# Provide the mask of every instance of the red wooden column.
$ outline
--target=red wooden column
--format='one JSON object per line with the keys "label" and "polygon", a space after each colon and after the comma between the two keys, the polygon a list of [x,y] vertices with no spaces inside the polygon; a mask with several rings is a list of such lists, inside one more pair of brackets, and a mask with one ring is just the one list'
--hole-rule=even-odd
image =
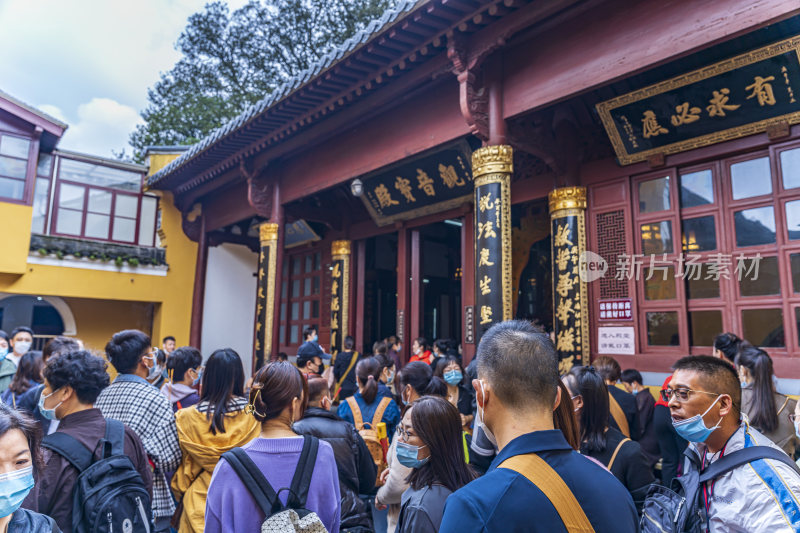
{"label": "red wooden column", "polygon": [[[475,303],[475,266],[474,231],[474,218],[473,209],[469,209],[462,219],[461,237],[462,269],[461,291],[463,308],[462,313],[462,357],[464,366],[468,365],[474,356],[476,348],[474,307]],[[472,312],[472,323],[468,324],[466,318],[468,312]],[[467,330],[471,325],[471,331]],[[471,338],[472,342],[467,342]]]}
{"label": "red wooden column", "polygon": [[208,252],[208,241],[206,231],[206,217],[204,213],[200,214],[200,229],[198,241],[196,266],[192,300],[192,310],[190,328],[190,334],[189,345],[201,350],[201,346],[203,315],[204,299]]}
{"label": "red wooden column", "polygon": [[277,356],[279,348],[280,309],[282,293],[281,294],[282,274],[284,253],[285,225],[284,209],[281,203],[281,189],[280,180],[276,180],[272,190],[272,201],[271,206],[270,221],[278,225],[278,229],[276,251],[275,278],[274,288],[273,315],[271,346],[268,347],[271,357]]}
{"label": "red wooden column", "polygon": [[409,288],[410,266],[409,260],[410,254],[410,240],[408,230],[401,225],[398,228],[397,269],[397,307],[396,334],[402,341],[402,352],[400,356],[403,363],[407,362],[409,350],[412,342],[410,336],[409,320],[410,294]]}
{"label": "red wooden column", "polygon": [[355,273],[351,287],[351,298],[355,302],[351,314],[351,323],[355,325],[355,335],[356,343],[360,346],[363,341],[364,331],[364,310],[365,288],[365,262],[366,242],[364,239],[355,242]]}
{"label": "red wooden column", "polygon": [[408,342],[403,346],[410,350],[413,340],[420,336],[421,314],[421,304],[422,278],[421,274],[422,260],[422,254],[419,230],[415,229],[410,231],[410,285],[409,322],[408,320],[409,337]]}

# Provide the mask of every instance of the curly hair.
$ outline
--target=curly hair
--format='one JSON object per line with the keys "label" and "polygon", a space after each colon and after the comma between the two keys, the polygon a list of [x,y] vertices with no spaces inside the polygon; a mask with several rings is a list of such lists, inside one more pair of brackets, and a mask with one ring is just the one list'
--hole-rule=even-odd
{"label": "curly hair", "polygon": [[105,360],[84,350],[61,353],[59,356],[51,360],[44,370],[44,377],[53,392],[65,386],[70,386],[75,392],[81,403],[90,405],[94,404],[101,391],[109,385],[110,380],[106,369],[107,365]]}

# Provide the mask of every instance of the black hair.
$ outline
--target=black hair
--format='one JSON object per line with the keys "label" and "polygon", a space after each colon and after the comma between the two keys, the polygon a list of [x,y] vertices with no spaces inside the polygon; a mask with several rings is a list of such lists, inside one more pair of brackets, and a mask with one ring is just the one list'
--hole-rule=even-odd
{"label": "black hair", "polygon": [[378,360],[374,357],[369,357],[359,361],[356,366],[356,375],[358,383],[361,389],[361,394],[367,404],[372,404],[376,398],[378,390],[378,381],[382,368]]}
{"label": "black hair", "polygon": [[304,339],[306,339],[310,336],[311,336],[313,332],[318,332],[316,326],[312,325],[310,325],[303,331]]}
{"label": "black hair", "polygon": [[141,331],[137,330],[124,330],[114,334],[112,338],[107,344],[105,348],[106,353],[110,361],[119,374],[128,374],[134,371],[142,357],[146,354],[150,347],[150,337]]}
{"label": "black hair", "polygon": [[457,363],[462,374],[462,380],[461,384],[465,383],[467,379],[461,360],[457,356],[451,355],[446,355],[441,357],[435,362],[433,374],[435,376],[444,379],[445,368],[452,363]]}
{"label": "black hair", "polygon": [[178,348],[171,353],[167,361],[166,366],[167,372],[173,383],[185,380],[185,373],[190,369],[195,369],[202,364],[202,354],[195,347],[188,346]]}
{"label": "black hair", "polygon": [[344,338],[343,349],[346,351],[350,351],[354,349],[355,343],[355,342],[353,337],[348,335]]}
{"label": "black hair", "polygon": [[42,431],[40,425],[31,417],[23,411],[19,411],[0,402],[0,437],[13,430],[19,430],[23,433],[28,444],[32,459],[32,463],[35,479],[43,467],[42,453],[40,446],[42,435]]}
{"label": "black hair", "polygon": [[162,344],[165,343],[170,340],[174,342],[176,342],[176,340],[174,336],[169,335],[169,336],[164,337],[162,340]]}
{"label": "black hair", "polygon": [[434,345],[442,356],[446,354],[450,348],[450,344],[448,339],[437,339],[434,343]]}
{"label": "black hair", "polygon": [[244,395],[244,371],[241,359],[237,352],[230,348],[225,348],[214,351],[207,361],[202,379],[202,395],[200,400],[209,402],[207,414],[207,419],[211,420],[210,429],[212,434],[225,433],[224,420],[228,404],[232,398],[236,396],[240,397]]}
{"label": "black hair", "polygon": [[4,339],[7,342],[11,341],[9,336],[5,331],[0,329],[0,338]]}
{"label": "black hair", "polygon": [[641,374],[638,370],[634,369],[626,369],[621,372],[620,382],[621,381],[624,383],[636,383],[643,384],[643,379]]}
{"label": "black hair", "polygon": [[733,407],[738,418],[741,407],[741,387],[738,375],[731,364],[718,358],[710,356],[687,356],[678,360],[673,366],[674,371],[685,370],[699,373],[703,378],[705,392],[717,394],[728,394],[732,399]]}
{"label": "black hair", "polygon": [[306,353],[307,354],[298,354],[297,356],[296,363],[298,368],[303,369],[305,368],[308,362],[313,362],[314,358],[320,359],[321,363],[322,359],[319,353],[310,354]]}
{"label": "black hair", "polygon": [[584,454],[592,452],[602,452],[606,447],[607,442],[605,433],[609,419],[609,393],[603,378],[593,366],[574,366],[564,378],[564,383],[572,396],[580,395],[584,403],[579,416],[581,449]]}
{"label": "black hair", "polygon": [[735,360],[736,365],[746,367],[753,379],[752,392],[752,403],[748,414],[750,422],[755,428],[764,433],[769,433],[775,430],[779,424],[777,408],[775,404],[775,388],[773,380],[773,363],[771,357],[763,350],[749,344],[742,346]]}
{"label": "black hair", "polygon": [[733,363],[737,353],[743,340],[734,334],[727,332],[719,334],[714,338],[713,345],[714,348],[722,352],[725,357],[731,362]]}
{"label": "black hair", "polygon": [[446,398],[448,393],[447,388],[447,384],[440,378],[433,375],[433,371],[427,363],[420,361],[416,361],[408,364],[398,371],[395,379],[399,387],[397,390],[401,394],[406,385],[410,385],[416,392],[420,396],[427,396],[432,395]]}
{"label": "black hair", "polygon": [[95,403],[102,390],[108,386],[110,381],[106,368],[107,364],[105,360],[84,350],[79,350],[60,354],[49,362],[44,369],[44,376],[51,388],[51,392],[58,390],[65,386],[70,386],[75,392],[79,400],[83,404],[91,405]]}
{"label": "black hair", "polygon": [[458,410],[448,401],[442,397],[429,396],[420,398],[410,405],[412,409],[411,416],[413,430],[428,448],[430,452],[430,459],[421,467],[413,469],[408,478],[409,485],[416,490],[436,484],[442,485],[454,492],[478,477],[465,460],[462,436],[461,420]]}
{"label": "black hair", "polygon": [[425,337],[417,337],[419,338],[415,339],[423,351],[427,351],[430,347],[428,341]]}
{"label": "black hair", "polygon": [[80,345],[76,339],[64,336],[57,336],[48,341],[42,351],[42,357],[44,362],[47,362],[51,356],[72,351],[81,350]]}
{"label": "black hair", "polygon": [[602,378],[606,381],[616,382],[620,380],[621,374],[621,367],[617,360],[609,356],[601,356],[593,361],[593,365]]}
{"label": "black hair", "polygon": [[8,388],[14,394],[18,396],[26,392],[33,386],[33,383],[42,383],[42,354],[38,351],[30,351],[21,357],[18,364],[16,372]]}
{"label": "black hair", "polygon": [[521,320],[512,320],[495,324],[483,335],[476,353],[479,375],[486,377],[496,395],[504,405],[518,409],[529,408],[532,404],[538,407],[547,406],[550,410],[554,405],[558,388],[558,357],[553,343],[547,335],[527,321]]}
{"label": "black hair", "polygon": [[33,330],[29,327],[23,326],[18,326],[12,330],[10,337],[12,339],[14,339],[18,333],[23,332],[25,332],[33,336],[34,334]]}
{"label": "black hair", "polygon": [[385,341],[376,341],[373,345],[373,354],[377,355],[380,354],[384,354],[388,353],[388,346]]}
{"label": "black hair", "polygon": [[394,359],[385,353],[380,353],[373,356],[378,362],[382,370],[391,368],[396,365]]}
{"label": "black hair", "polygon": [[287,354],[284,352],[279,352],[277,356],[277,360],[282,361],[288,361],[288,354]]}
{"label": "black hair", "polygon": [[255,418],[261,423],[278,418],[285,409],[291,405],[294,398],[300,398],[302,403],[300,415],[301,419],[308,402],[308,389],[307,382],[297,367],[286,362],[277,361],[268,363],[260,369],[255,374],[249,396],[249,406]]}

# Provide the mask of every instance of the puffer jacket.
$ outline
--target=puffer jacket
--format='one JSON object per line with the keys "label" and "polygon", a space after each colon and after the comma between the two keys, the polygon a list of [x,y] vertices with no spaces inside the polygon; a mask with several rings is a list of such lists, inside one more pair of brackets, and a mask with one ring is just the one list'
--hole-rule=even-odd
{"label": "puffer jacket", "polygon": [[205,525],[206,496],[213,472],[222,454],[236,447],[240,447],[260,435],[260,425],[256,419],[243,411],[246,401],[242,398],[234,398],[229,405],[224,422],[225,432],[214,434],[210,431],[210,421],[206,416],[207,402],[179,410],[176,414],[176,421],[179,441],[182,453],[182,461],[172,478],[171,487],[177,499],[183,503],[183,512],[180,519],[179,533],[203,533]]}
{"label": "puffer jacket", "polygon": [[[761,432],[770,440],[785,451],[790,457],[794,454],[796,446],[800,444],[796,436],[794,426],[787,416],[795,411],[796,401],[780,393],[775,393],[774,397],[776,408],[778,412],[778,427],[771,432]],[[753,397],[753,390],[752,386],[742,387],[742,395],[741,400],[742,410],[752,421]]]}
{"label": "puffer jacket", "polygon": [[15,364],[5,356],[0,360],[0,394],[6,391],[11,383],[16,372],[17,368]]}
{"label": "puffer jacket", "polygon": [[370,507],[359,496],[359,494],[370,494],[373,490],[377,474],[374,462],[366,444],[353,425],[339,418],[329,411],[316,407],[308,407],[303,418],[292,426],[297,434],[314,436],[329,443],[333,449],[338,471],[341,500],[341,531],[361,530],[372,531],[373,525]]}
{"label": "puffer jacket", "polygon": [[[711,533],[734,532],[790,533],[796,531],[800,514],[800,475],[787,465],[771,459],[761,459],[738,467],[716,478],[713,484],[707,484],[709,505],[708,516]],[[768,446],[781,449],[743,420],[737,431],[731,436],[722,452],[714,455],[706,454],[705,444],[689,443],[690,447],[705,464],[710,464],[727,454],[750,446]],[[684,467],[693,468],[687,459]]]}

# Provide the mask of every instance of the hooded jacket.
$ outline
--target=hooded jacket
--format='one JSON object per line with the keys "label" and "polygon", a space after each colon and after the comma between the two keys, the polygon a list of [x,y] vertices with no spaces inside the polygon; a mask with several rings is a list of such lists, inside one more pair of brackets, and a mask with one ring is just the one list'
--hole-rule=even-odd
{"label": "hooded jacket", "polygon": [[17,367],[11,360],[4,356],[0,361],[0,393],[5,392],[8,388],[16,373]]}
{"label": "hooded jacket", "polygon": [[199,402],[199,397],[195,388],[181,383],[171,383],[168,381],[161,386],[160,391],[171,403],[174,412],[194,405]]}
{"label": "hooded jacket", "polygon": [[260,423],[251,415],[245,414],[243,410],[246,403],[243,398],[236,398],[231,401],[224,422],[225,432],[213,434],[210,429],[211,422],[207,417],[207,402],[201,402],[195,406],[179,410],[176,414],[177,430],[183,459],[172,479],[171,487],[178,500],[182,498],[183,510],[180,520],[179,533],[203,532],[205,525],[206,496],[213,472],[222,454],[236,447],[240,447],[260,435]]}
{"label": "hooded jacket", "polygon": [[298,434],[315,436],[327,442],[332,446],[337,466],[341,498],[341,530],[360,528],[369,531],[374,529],[370,510],[366,503],[358,495],[367,494],[373,490],[377,474],[374,462],[366,444],[353,425],[339,418],[329,411],[316,407],[309,407],[305,413],[304,418],[294,424],[294,429]]}

